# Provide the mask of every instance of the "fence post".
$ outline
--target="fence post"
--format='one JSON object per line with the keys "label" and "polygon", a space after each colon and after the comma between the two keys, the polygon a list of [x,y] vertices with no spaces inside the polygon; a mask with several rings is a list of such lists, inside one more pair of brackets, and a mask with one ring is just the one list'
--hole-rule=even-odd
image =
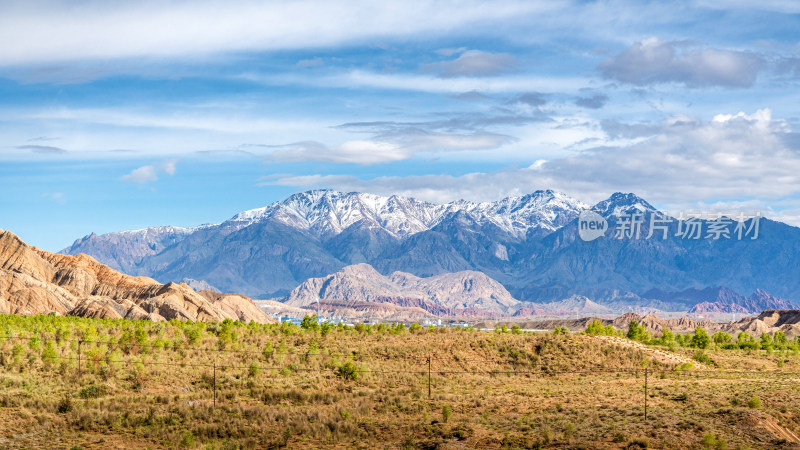
{"label": "fence post", "polygon": [[216,361],[214,361],[213,370],[213,406],[216,407]]}
{"label": "fence post", "polygon": [[431,395],[431,357],[429,356],[427,357],[428,371],[428,397],[430,401]]}
{"label": "fence post", "polygon": [[80,338],[78,341],[78,373],[80,378],[82,375],[81,357],[81,353],[82,341]]}
{"label": "fence post", "polygon": [[648,384],[648,370],[646,367],[644,372],[645,378],[645,387],[644,391],[645,395],[644,404],[644,416],[645,422],[647,419],[647,404]]}

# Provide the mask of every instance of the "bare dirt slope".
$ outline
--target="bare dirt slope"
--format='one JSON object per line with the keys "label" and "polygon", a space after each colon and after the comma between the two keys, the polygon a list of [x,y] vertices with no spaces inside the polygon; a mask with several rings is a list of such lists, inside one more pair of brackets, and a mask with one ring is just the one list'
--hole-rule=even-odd
{"label": "bare dirt slope", "polygon": [[141,319],[157,321],[175,319],[200,321],[223,320],[227,318],[265,323],[271,320],[265,313],[255,306],[249,298],[237,295],[225,295],[213,293],[201,294],[182,283],[161,284],[150,278],[128,276],[99,263],[89,256],[82,254],[75,256],[50,253],[27,244],[11,232],[0,230],[0,313],[29,315],[40,314],[76,315],[85,317]]}

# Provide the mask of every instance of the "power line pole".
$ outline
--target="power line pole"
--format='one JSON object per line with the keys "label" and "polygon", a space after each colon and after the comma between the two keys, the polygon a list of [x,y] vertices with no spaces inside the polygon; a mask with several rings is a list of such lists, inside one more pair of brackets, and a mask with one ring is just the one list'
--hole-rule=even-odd
{"label": "power line pole", "polygon": [[647,419],[647,406],[648,376],[648,370],[649,369],[645,368],[645,387],[644,392],[645,390],[644,409],[644,416],[645,422]]}
{"label": "power line pole", "polygon": [[430,401],[431,395],[431,357],[429,356],[427,357],[428,371],[428,397]]}
{"label": "power line pole", "polygon": [[216,406],[216,361],[214,361],[213,370],[213,403],[214,409]]}
{"label": "power line pole", "polygon": [[78,340],[78,373],[80,378],[82,375],[81,356],[81,352],[82,340]]}

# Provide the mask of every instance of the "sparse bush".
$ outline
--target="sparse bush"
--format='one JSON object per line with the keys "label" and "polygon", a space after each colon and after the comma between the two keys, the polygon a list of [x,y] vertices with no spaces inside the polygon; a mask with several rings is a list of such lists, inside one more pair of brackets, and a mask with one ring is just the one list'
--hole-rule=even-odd
{"label": "sparse bush", "polygon": [[692,358],[697,361],[704,364],[708,365],[712,365],[714,364],[712,359],[706,354],[702,351],[698,351],[696,352],[695,352]]}
{"label": "sparse bush", "polygon": [[700,443],[703,448],[707,449],[724,450],[728,449],[727,442],[723,439],[716,437],[713,432],[707,432],[702,438]]}
{"label": "sparse bush", "polygon": [[57,412],[62,414],[67,413],[73,410],[73,404],[72,400],[70,396],[64,396],[59,402],[57,406]]}
{"label": "sparse bush", "polygon": [[453,411],[451,406],[449,405],[445,405],[442,407],[442,411],[443,423],[447,423],[452,415]]}
{"label": "sparse bush", "polygon": [[55,364],[58,357],[54,342],[52,341],[48,341],[42,353],[41,357],[46,367],[50,367],[51,365]]}
{"label": "sparse bush", "polygon": [[358,369],[356,365],[352,362],[349,361],[338,367],[337,371],[337,375],[341,378],[347,380],[356,381],[358,378]]}
{"label": "sparse bush", "polygon": [[268,341],[265,345],[262,351],[262,354],[265,360],[270,360],[272,357],[274,353],[273,345],[271,341]]}
{"label": "sparse bush", "polygon": [[191,431],[187,431],[185,432],[184,432],[181,439],[180,444],[181,447],[190,448],[195,446],[195,437]]}
{"label": "sparse bush", "polygon": [[520,326],[515,324],[511,328],[512,335],[513,334],[517,335],[521,334],[521,328]]}
{"label": "sparse bush", "polygon": [[760,408],[762,403],[761,402],[760,398],[757,396],[753,396],[748,402],[748,407],[752,409],[756,409]]}
{"label": "sparse bush", "polygon": [[106,386],[100,385],[92,384],[80,390],[78,395],[81,398],[87,399],[98,398],[106,394]]}
{"label": "sparse bush", "polygon": [[610,336],[614,335],[614,328],[610,325],[604,326],[602,322],[598,319],[594,319],[587,327],[587,328],[584,332],[584,334],[592,336],[603,335]]}

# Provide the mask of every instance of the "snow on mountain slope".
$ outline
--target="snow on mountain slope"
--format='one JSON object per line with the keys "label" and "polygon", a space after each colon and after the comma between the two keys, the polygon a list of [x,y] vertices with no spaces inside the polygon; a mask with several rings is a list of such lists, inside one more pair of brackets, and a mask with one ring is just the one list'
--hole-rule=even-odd
{"label": "snow on mountain slope", "polygon": [[618,193],[613,193],[611,197],[596,204],[592,209],[604,216],[620,216],[633,213],[657,212],[656,208],[643,199],[631,193],[626,194]]}
{"label": "snow on mountain slope", "polygon": [[265,207],[242,212],[225,223],[244,226],[270,218],[295,228],[307,230],[322,237],[338,234],[348,227],[360,221],[365,221],[388,232],[397,237],[405,237],[431,228],[448,215],[461,211],[469,213],[478,223],[491,222],[512,235],[524,235],[528,228],[537,227],[552,231],[562,226],[577,216],[580,210],[589,206],[564,194],[552,191],[537,191],[526,196],[506,198],[496,202],[475,203],[462,200],[443,205],[439,205],[410,198],[395,196],[387,197],[362,193],[345,193],[328,190],[316,190],[293,195],[283,201]]}

